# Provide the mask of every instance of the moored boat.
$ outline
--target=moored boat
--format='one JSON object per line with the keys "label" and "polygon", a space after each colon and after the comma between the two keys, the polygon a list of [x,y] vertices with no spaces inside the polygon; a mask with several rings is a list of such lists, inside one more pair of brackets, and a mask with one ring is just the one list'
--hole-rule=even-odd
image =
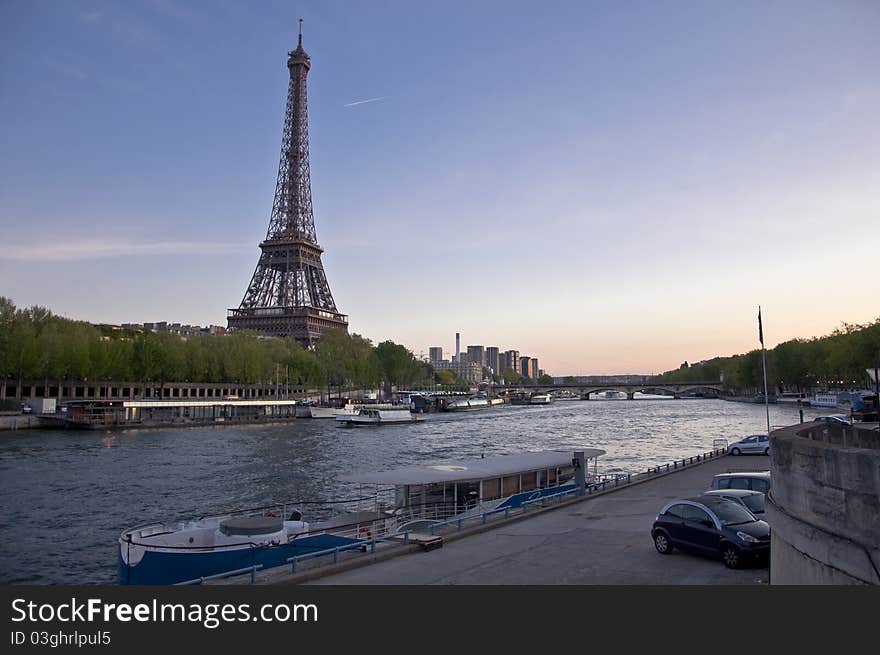
{"label": "moored boat", "polygon": [[466,411],[483,409],[487,409],[504,404],[503,398],[491,398],[470,397],[455,400],[448,402],[444,407],[444,411]]}
{"label": "moored boat", "polygon": [[597,480],[596,460],[605,451],[580,447],[584,460],[574,460],[572,450],[532,452],[401,468],[390,471],[343,476],[349,481],[375,492],[359,498],[376,503],[372,508],[343,513],[330,520],[317,523],[304,522],[300,511],[288,504],[187,521],[140,526],[124,531],[118,540],[119,584],[175,584],[197,582],[209,578],[288,565],[293,558],[339,548],[358,548],[367,543],[435,525],[454,517],[463,517],[495,509],[514,508],[538,499],[575,492],[575,461],[583,464],[584,484]]}
{"label": "moored boat", "polygon": [[391,424],[412,423],[424,420],[423,416],[412,413],[408,407],[402,406],[390,406],[384,408],[362,407],[354,414],[336,417],[337,425],[348,427],[354,427],[384,425]]}
{"label": "moored boat", "polygon": [[536,393],[531,396],[529,400],[529,404],[534,405],[542,405],[551,404],[553,401],[553,397],[548,393]]}

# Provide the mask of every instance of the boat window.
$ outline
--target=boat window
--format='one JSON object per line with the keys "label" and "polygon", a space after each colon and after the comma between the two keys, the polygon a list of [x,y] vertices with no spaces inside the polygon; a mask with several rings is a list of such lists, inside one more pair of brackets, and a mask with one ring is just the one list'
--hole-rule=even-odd
{"label": "boat window", "polygon": [[522,474],[521,479],[521,491],[528,491],[536,489],[537,485],[537,476],[536,472],[531,472]]}
{"label": "boat window", "polygon": [[408,487],[409,494],[408,505],[412,506],[416,505],[420,505],[424,503],[424,485],[412,485]]}
{"label": "boat window", "polygon": [[430,484],[425,486],[425,502],[428,504],[439,504],[444,502],[444,492],[445,484],[440,483],[438,484]]}
{"label": "boat window", "polygon": [[483,500],[489,500],[499,498],[502,496],[501,491],[501,478],[495,478],[493,479],[483,480],[482,484],[483,494]]}
{"label": "boat window", "polygon": [[547,480],[548,478],[546,470],[542,470],[538,472],[538,487],[543,488],[547,487]]}
{"label": "boat window", "polygon": [[549,486],[555,486],[557,483],[557,475],[558,469],[549,469],[548,474]]}
{"label": "boat window", "polygon": [[502,491],[505,496],[517,493],[519,492],[519,475],[514,475],[510,476],[504,476],[502,484]]}

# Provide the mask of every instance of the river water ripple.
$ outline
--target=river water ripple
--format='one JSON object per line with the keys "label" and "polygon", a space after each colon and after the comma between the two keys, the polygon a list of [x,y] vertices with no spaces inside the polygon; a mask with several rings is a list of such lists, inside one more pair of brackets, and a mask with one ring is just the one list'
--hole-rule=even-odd
{"label": "river water ripple", "polygon": [[[338,478],[353,472],[372,472],[411,464],[582,445],[608,451],[599,460],[599,472],[635,472],[712,449],[714,438],[736,439],[766,430],[764,406],[708,399],[662,400],[630,400],[561,401],[548,406],[506,406],[474,413],[428,415],[421,424],[340,430],[332,420],[304,419],[284,425],[157,429],[105,432],[26,430],[0,433],[0,529],[5,543],[0,552],[0,584],[114,584],[116,576],[116,540],[123,529],[143,523],[210,514],[286,500],[331,500],[357,496],[357,487]],[[799,421],[795,407],[771,406],[771,424],[775,427]],[[331,508],[308,505],[310,517],[327,513]],[[806,420],[821,411],[806,409]]]}

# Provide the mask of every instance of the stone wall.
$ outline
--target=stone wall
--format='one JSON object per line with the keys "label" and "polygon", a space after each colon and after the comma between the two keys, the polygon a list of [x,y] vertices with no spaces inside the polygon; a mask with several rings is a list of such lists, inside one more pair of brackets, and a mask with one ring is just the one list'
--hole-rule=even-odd
{"label": "stone wall", "polygon": [[771,584],[880,584],[880,433],[867,426],[848,427],[824,423],[807,423],[774,431],[771,435],[771,472],[772,486],[768,498],[767,519],[771,526]]}

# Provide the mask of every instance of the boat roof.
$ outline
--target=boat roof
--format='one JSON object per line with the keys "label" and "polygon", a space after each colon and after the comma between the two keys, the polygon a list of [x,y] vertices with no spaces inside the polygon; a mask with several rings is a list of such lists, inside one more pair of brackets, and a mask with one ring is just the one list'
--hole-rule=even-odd
{"label": "boat roof", "polygon": [[605,454],[604,450],[592,448],[573,448],[569,450],[560,450],[520,453],[516,454],[445,462],[428,465],[418,465],[374,473],[354,474],[342,477],[344,480],[366,484],[394,485],[417,484],[425,484],[485,479],[550,468],[570,466],[574,452],[584,452],[586,460]]}

